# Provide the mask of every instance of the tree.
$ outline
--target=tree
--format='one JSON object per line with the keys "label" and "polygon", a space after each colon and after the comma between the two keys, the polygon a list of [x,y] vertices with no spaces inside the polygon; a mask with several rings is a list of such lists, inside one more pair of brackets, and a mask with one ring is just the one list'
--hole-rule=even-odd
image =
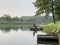
{"label": "tree", "polygon": [[[52,13],[54,23],[56,23],[56,18],[58,18],[59,17],[60,19],[60,0],[36,0],[34,4],[35,7],[37,8],[36,15],[44,14],[45,13],[47,17],[50,13]],[[59,31],[60,31],[60,30],[56,28],[56,31],[53,30],[55,32],[54,34]],[[60,35],[59,34],[55,34],[59,36],[59,40],[60,39]],[[54,26],[55,26],[55,25],[54,24]],[[48,32],[47,31],[47,33],[48,33]],[[60,43],[60,40],[59,41]],[[52,31],[52,30],[51,30],[51,31]]]}
{"label": "tree", "polygon": [[2,18],[10,22],[11,21],[11,17],[7,14],[4,14],[4,16]]}
{"label": "tree", "polygon": [[19,16],[18,18],[17,16],[12,19],[12,20],[17,21],[19,21]]}
{"label": "tree", "polygon": [[52,14],[54,23],[55,23],[55,17],[58,16],[59,16],[60,12],[60,0],[37,0],[33,3],[36,8],[37,8],[36,15],[40,15],[45,13],[46,15],[44,16],[47,16],[51,13]]}

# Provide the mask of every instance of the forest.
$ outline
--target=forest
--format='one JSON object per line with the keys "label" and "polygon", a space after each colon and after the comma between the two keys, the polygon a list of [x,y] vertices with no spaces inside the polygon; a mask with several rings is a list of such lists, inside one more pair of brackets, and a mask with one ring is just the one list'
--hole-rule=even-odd
{"label": "forest", "polygon": [[38,24],[45,24],[53,22],[53,20],[52,16],[48,16],[48,18],[47,18],[44,16],[27,16],[17,17],[17,16],[12,18],[12,17],[6,14],[4,16],[0,17],[0,24],[4,25],[4,24],[8,25],[6,24],[11,24],[12,25],[13,24],[18,25],[22,25],[29,24],[27,25],[35,23]]}

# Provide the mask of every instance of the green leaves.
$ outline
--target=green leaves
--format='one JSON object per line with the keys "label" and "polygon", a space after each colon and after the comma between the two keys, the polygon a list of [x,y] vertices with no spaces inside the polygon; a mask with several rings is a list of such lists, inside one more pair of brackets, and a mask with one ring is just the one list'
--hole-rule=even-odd
{"label": "green leaves", "polygon": [[[60,12],[60,0],[37,0],[33,3],[34,5],[37,9],[35,16],[36,15],[37,16],[45,13],[47,17],[51,12],[53,16],[54,15],[57,15],[59,18]],[[53,12],[54,12],[54,13],[53,14]]]}
{"label": "green leaves", "polygon": [[39,15],[44,13],[49,14],[50,13],[50,9],[48,8],[50,5],[48,0],[36,0],[34,4],[35,7],[37,8],[36,15]]}

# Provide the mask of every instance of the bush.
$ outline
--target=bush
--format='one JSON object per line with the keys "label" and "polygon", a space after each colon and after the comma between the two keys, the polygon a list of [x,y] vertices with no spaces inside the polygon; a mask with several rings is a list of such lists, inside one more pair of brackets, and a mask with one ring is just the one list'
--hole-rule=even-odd
{"label": "bush", "polygon": [[60,34],[60,22],[55,23],[57,24],[52,23],[45,25],[41,25],[41,27],[42,27],[44,32],[48,33],[48,34],[56,32],[54,33],[59,34]]}

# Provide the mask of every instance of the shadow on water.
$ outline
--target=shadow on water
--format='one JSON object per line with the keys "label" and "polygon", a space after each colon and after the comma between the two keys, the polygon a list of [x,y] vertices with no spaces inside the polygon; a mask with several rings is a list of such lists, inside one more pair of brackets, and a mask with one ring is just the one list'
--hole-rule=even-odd
{"label": "shadow on water", "polygon": [[38,31],[34,31],[33,34],[34,37],[35,35],[37,32]]}

